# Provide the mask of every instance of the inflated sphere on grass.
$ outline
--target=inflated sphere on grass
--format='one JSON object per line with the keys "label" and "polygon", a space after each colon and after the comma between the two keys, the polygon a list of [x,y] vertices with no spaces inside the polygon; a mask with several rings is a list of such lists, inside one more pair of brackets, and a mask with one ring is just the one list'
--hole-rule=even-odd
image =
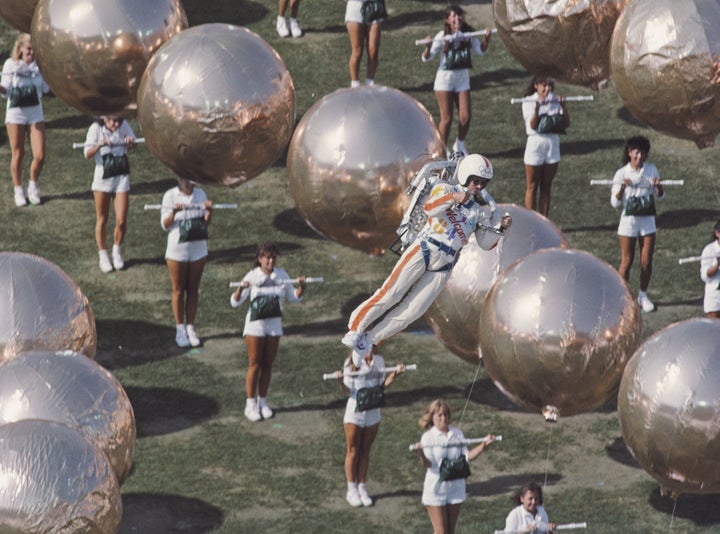
{"label": "inflated sphere on grass", "polygon": [[29,419],[39,419],[57,422],[78,430],[105,453],[120,483],[124,481],[131,470],[136,433],[134,413],[128,397],[121,385],[113,375],[97,363],[81,354],[69,351],[65,352],[34,352],[22,353],[0,366],[0,424]]}
{"label": "inflated sphere on grass", "polygon": [[39,0],[0,0],[0,15],[13,27],[28,34],[31,30],[31,23],[35,9]]}
{"label": "inflated sphere on grass", "polygon": [[640,344],[642,331],[640,310],[628,285],[612,266],[589,253],[576,249],[556,249],[539,250],[517,261],[503,272],[488,293],[480,317],[480,341],[485,369],[498,388],[515,403],[531,411],[540,412],[549,420],[593,410],[601,406],[616,394],[625,364]]}
{"label": "inflated sphere on grass", "polygon": [[629,361],[623,375],[618,395],[618,413],[624,441],[639,464],[660,483],[664,493],[676,498],[682,493],[720,493],[720,408],[718,401],[720,386],[720,321],[714,319],[696,318],[673,324],[654,334],[644,342]]}
{"label": "inflated sphere on grass", "polygon": [[0,363],[21,352],[33,350],[70,350],[82,353],[91,358],[95,357],[97,342],[95,318],[89,301],[75,282],[55,264],[38,256],[16,252],[0,252]]}
{"label": "inflated sphere on grass", "polygon": [[199,182],[237,186],[265,171],[283,154],[291,135],[295,119],[295,90],[291,76],[277,52],[258,35],[247,29],[225,24],[205,24],[185,30],[167,42],[151,60],[143,76],[138,94],[138,117],[148,146],[159,160],[181,177]]}
{"label": "inflated sphere on grass", "polygon": [[32,39],[36,58],[45,79],[55,95],[82,112],[91,115],[119,114],[134,115],[136,107],[136,95],[141,77],[151,57],[164,42],[188,26],[188,22],[180,0],[39,0],[32,23]]}
{"label": "inflated sphere on grass", "polygon": [[430,114],[420,103],[401,91],[387,87],[369,87],[340,89],[320,99],[304,115],[293,134],[288,151],[287,164],[290,192],[301,215],[311,227],[324,236],[350,247],[374,254],[382,253],[397,237],[395,231],[409,202],[409,196],[404,193],[414,175],[432,157],[443,153],[443,145]]}
{"label": "inflated sphere on grass", "polygon": [[606,84],[610,76],[609,55],[611,38],[616,21],[623,8],[631,0],[557,0],[545,2],[534,0],[493,0],[493,10],[498,33],[511,54],[527,69],[533,74],[551,77],[564,82],[598,89]]}
{"label": "inflated sphere on grass", "polygon": [[447,349],[469,363],[476,365],[481,354],[479,339],[479,318],[487,293],[501,272],[515,261],[539,249],[569,246],[568,241],[557,226],[548,219],[536,212],[514,204],[498,204],[498,212],[512,215],[513,223],[497,246],[489,252],[481,249],[473,238],[465,247],[446,285],[425,314],[435,334]]}
{"label": "inflated sphere on grass", "polygon": [[122,504],[118,482],[103,452],[85,439],[80,432],[58,423],[38,420],[27,420],[0,425],[0,470],[2,477],[0,488],[0,531],[16,533],[71,533],[110,534],[118,532],[122,516]]}
{"label": "inflated sphere on grass", "polygon": [[720,127],[720,4],[714,1],[700,0],[633,0],[618,19],[612,40],[611,51],[611,72],[617,91],[630,113],[645,124],[667,135],[692,140],[701,148],[712,146]]}

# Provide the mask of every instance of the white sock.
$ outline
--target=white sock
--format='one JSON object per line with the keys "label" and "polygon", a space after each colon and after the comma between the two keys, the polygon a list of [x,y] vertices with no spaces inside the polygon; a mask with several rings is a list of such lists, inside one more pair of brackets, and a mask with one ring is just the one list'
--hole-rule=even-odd
{"label": "white sock", "polygon": [[247,398],[246,403],[246,408],[254,408],[257,406],[257,402],[255,398]]}
{"label": "white sock", "polygon": [[347,484],[348,487],[348,491],[352,491],[357,492],[358,488],[357,483],[348,481]]}
{"label": "white sock", "polygon": [[366,484],[364,483],[359,483],[358,486],[358,491],[362,493],[367,493],[366,486]]}
{"label": "white sock", "polygon": [[15,186],[14,189],[15,193],[19,195],[24,194],[22,186]]}
{"label": "white sock", "polygon": [[102,258],[109,258],[107,249],[101,249],[103,250],[99,250],[99,257]]}
{"label": "white sock", "polygon": [[368,86],[373,86],[374,84],[374,79],[367,78],[365,81],[365,85]]}
{"label": "white sock", "polygon": [[28,190],[37,190],[37,182],[35,181],[30,180],[28,184]]}
{"label": "white sock", "polygon": [[351,88],[360,87],[360,81],[358,80],[351,80]]}
{"label": "white sock", "polygon": [[279,23],[281,20],[285,20],[285,17],[283,16],[278,16],[277,19]]}
{"label": "white sock", "polygon": [[186,327],[186,331],[189,335],[191,332],[194,333],[194,326],[191,324],[187,324]]}
{"label": "white sock", "polygon": [[638,294],[638,298],[646,298],[647,296],[647,295],[646,291],[644,291],[640,290]]}
{"label": "white sock", "polygon": [[[180,333],[181,332],[186,332],[186,328],[184,324],[176,324],[176,332]],[[104,252],[107,254],[107,251]]]}
{"label": "white sock", "polygon": [[258,405],[261,407],[265,407],[267,406],[267,402],[266,397],[258,397]]}
{"label": "white sock", "polygon": [[114,244],[113,247],[113,253],[120,253],[121,251],[121,245]]}
{"label": "white sock", "polygon": [[297,24],[297,19],[296,19],[292,17],[290,17],[290,21],[292,25],[293,22]]}

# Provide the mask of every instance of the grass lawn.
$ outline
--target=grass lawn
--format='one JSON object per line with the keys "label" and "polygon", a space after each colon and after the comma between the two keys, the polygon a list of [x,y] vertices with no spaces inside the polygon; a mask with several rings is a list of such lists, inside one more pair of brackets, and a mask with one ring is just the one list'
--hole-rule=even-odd
{"label": "grass lawn", "polygon": [[[134,469],[122,488],[124,512],[121,533],[288,532],[430,532],[430,523],[420,500],[424,471],[406,446],[419,438],[418,419],[429,400],[443,396],[454,409],[454,419],[469,437],[494,432],[505,438],[475,462],[457,532],[490,532],[503,527],[511,491],[530,477],[546,484],[546,503],[551,519],[561,523],[584,521],[596,532],[720,531],[720,502],[717,496],[683,495],[675,502],[660,496],[656,481],[634,462],[623,443],[613,399],[597,411],[546,424],[540,415],[523,412],[505,399],[482,370],[449,353],[421,321],[383,346],[385,361],[419,364],[392,386],[371,458],[369,489],[377,504],[370,509],[351,509],[345,501],[343,416],[344,400],[335,382],[322,382],[321,374],[338,368],[346,352],[340,343],[351,308],[380,284],[394,264],[395,255],[373,258],[318,236],[300,219],[288,190],[284,159],[238,189],[202,186],[215,202],[237,202],[241,209],[215,213],[210,232],[210,256],[203,279],[197,329],[204,346],[186,351],[175,347],[169,278],[164,261],[165,239],[157,212],[145,212],[143,204],[159,202],[163,192],[175,184],[173,175],[143,145],[131,154],[132,188],[124,272],[101,274],[93,235],[95,216],[90,187],[93,167],[70,143],[83,140],[91,120],[56,98],[46,98],[47,158],[41,180],[42,206],[14,207],[8,168],[10,153],[4,129],[0,137],[0,160],[4,186],[0,250],[32,252],[56,263],[78,283],[92,304],[97,320],[98,360],[120,380],[133,403],[138,428]],[[685,186],[667,189],[666,200],[660,204],[654,271],[649,293],[659,310],[643,316],[645,337],[673,322],[702,315],[702,290],[697,264],[678,265],[677,258],[699,254],[720,214],[720,189],[717,176],[718,147],[699,150],[694,143],[661,135],[632,119],[611,85],[590,103],[569,104],[573,124],[561,144],[563,157],[554,185],[550,216],[575,248],[586,250],[616,266],[620,255],[615,233],[619,214],[609,206],[609,188],[588,186],[591,179],[611,179],[620,162],[624,138],[640,133],[652,142],[650,158],[664,179],[685,179]],[[218,21],[247,27],[266,39],[282,57],[296,85],[298,120],[315,101],[349,83],[347,63],[350,47],[343,21],[345,3],[338,0],[303,0],[299,18],[307,34],[301,39],[279,39],[275,31],[276,1],[183,0],[191,26]],[[230,308],[228,283],[248,271],[257,242],[275,240],[281,251],[279,265],[292,275],[325,276],[326,283],[308,286],[303,305],[287,306],[285,332],[275,366],[270,399],[277,412],[271,421],[252,424],[243,417],[246,352],[241,333],[244,313]],[[473,121],[466,145],[492,159],[496,177],[490,189],[496,201],[522,204],[525,186],[522,156],[526,139],[519,106],[511,106],[508,98],[521,95],[529,76],[496,36],[472,72]],[[413,41],[440,30],[444,2],[428,0],[387,1],[390,17],[384,26],[377,82],[400,89],[423,104],[437,121],[438,111],[431,87],[437,63],[423,65]],[[463,2],[474,27],[493,25],[489,0]],[[6,57],[18,32],[0,22],[0,52]],[[557,84],[557,94],[593,94],[590,89]],[[638,265],[634,265],[631,286],[638,289]],[[143,135],[136,121],[130,120],[137,135]]]}

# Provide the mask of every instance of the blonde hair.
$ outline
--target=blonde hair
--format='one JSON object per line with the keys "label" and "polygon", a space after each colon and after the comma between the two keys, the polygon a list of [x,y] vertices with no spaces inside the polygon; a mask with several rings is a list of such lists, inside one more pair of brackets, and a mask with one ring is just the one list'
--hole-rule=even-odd
{"label": "blonde hair", "polygon": [[434,399],[427,407],[418,422],[420,427],[426,430],[433,426],[432,418],[437,413],[446,413],[448,421],[451,419],[451,411],[449,405],[442,399]]}
{"label": "blonde hair", "polygon": [[22,55],[21,48],[27,44],[31,44],[31,35],[27,33],[21,33],[18,37],[13,48],[11,56],[13,60],[18,61],[20,60]]}

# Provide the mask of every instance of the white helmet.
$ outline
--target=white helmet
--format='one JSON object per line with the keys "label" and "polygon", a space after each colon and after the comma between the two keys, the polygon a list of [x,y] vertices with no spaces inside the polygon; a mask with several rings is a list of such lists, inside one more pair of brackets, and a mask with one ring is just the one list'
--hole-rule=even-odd
{"label": "white helmet", "polygon": [[467,186],[471,177],[478,177],[484,179],[491,180],[493,177],[493,168],[491,162],[485,157],[479,154],[470,154],[462,159],[458,165],[457,176],[458,182],[463,186]]}

